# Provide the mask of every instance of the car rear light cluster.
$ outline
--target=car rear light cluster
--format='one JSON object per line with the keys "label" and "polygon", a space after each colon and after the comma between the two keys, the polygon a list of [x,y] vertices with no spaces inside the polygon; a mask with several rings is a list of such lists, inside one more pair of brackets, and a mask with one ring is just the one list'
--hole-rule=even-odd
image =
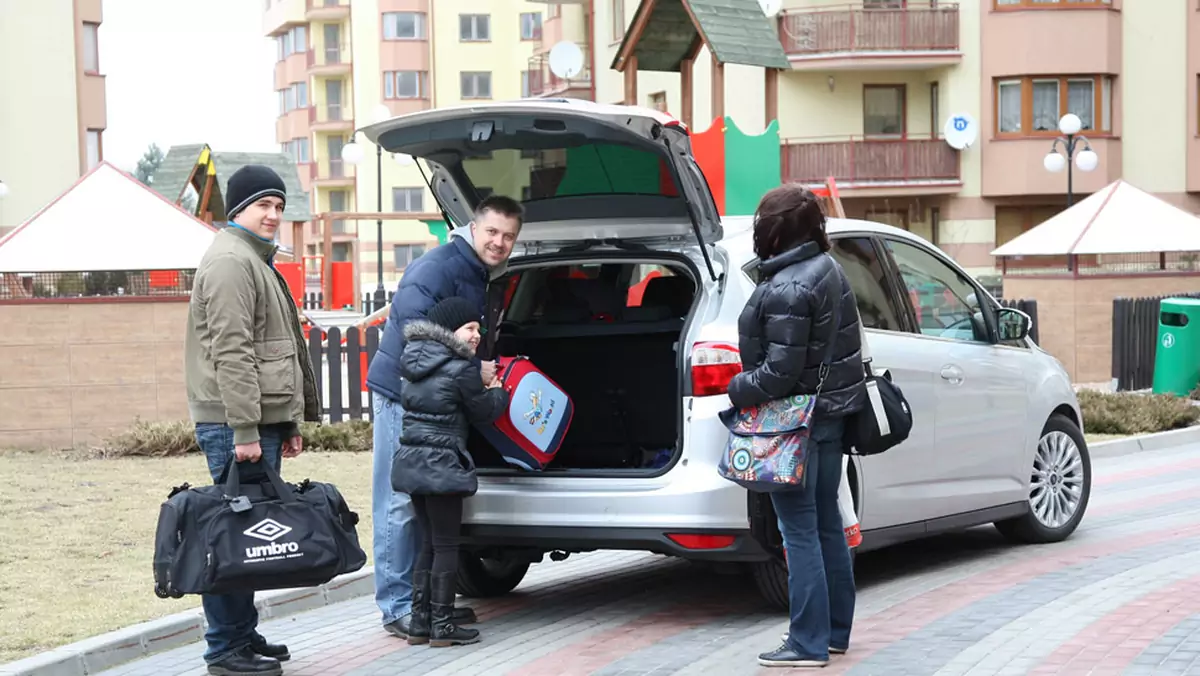
{"label": "car rear light cluster", "polygon": [[732,378],[741,371],[740,353],[736,345],[716,342],[700,342],[694,346],[691,355],[692,396],[707,396],[725,394]]}

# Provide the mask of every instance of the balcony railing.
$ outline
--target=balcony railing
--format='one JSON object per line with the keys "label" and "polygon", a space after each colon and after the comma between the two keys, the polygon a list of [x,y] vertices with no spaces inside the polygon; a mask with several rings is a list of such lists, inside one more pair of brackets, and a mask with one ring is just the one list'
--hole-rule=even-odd
{"label": "balcony railing", "polygon": [[591,85],[591,74],[588,61],[588,48],[585,44],[582,48],[584,56],[584,65],[580,72],[569,80],[558,77],[550,70],[548,54],[536,54],[528,59],[527,72],[530,97],[538,97],[560,95],[570,90],[589,89]]}
{"label": "balcony railing", "polygon": [[836,139],[799,139],[784,141],[781,154],[784,181],[808,184],[822,183],[830,176],[843,183],[882,183],[887,184],[956,181],[960,179],[959,154],[941,139],[911,136],[906,138],[871,138],[855,137]]}
{"label": "balcony railing", "polygon": [[349,44],[342,44],[335,46],[328,46],[321,49],[312,49],[308,51],[308,67],[313,67],[347,65],[351,64],[351,49]]}
{"label": "balcony railing", "polygon": [[341,122],[352,123],[353,119],[353,113],[349,106],[341,104],[327,104],[313,107],[310,122],[315,124],[328,123],[337,123]]}
{"label": "balcony railing", "polygon": [[788,11],[780,18],[780,35],[785,51],[790,55],[809,55],[835,53],[957,51],[960,45],[959,5],[935,1],[920,5],[910,0],[906,6],[890,7],[881,2],[863,6],[840,6]]}

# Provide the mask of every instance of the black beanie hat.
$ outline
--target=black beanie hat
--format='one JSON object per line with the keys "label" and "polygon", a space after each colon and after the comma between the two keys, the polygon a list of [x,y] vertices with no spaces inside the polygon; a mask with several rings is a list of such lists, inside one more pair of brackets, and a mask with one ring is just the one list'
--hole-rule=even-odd
{"label": "black beanie hat", "polygon": [[246,165],[234,172],[228,181],[225,197],[227,220],[232,220],[252,203],[266,196],[275,196],[286,202],[286,187],[279,175],[272,168],[262,165]]}
{"label": "black beanie hat", "polygon": [[473,303],[462,297],[451,297],[436,303],[427,313],[428,320],[452,332],[470,322],[478,322],[482,319],[480,313]]}

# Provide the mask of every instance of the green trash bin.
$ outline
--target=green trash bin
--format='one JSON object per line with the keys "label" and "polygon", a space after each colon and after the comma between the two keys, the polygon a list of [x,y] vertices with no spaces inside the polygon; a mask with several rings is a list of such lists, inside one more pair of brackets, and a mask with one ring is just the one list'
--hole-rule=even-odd
{"label": "green trash bin", "polygon": [[1157,394],[1169,393],[1179,396],[1187,396],[1200,382],[1200,299],[1188,298],[1167,298],[1160,302],[1157,344],[1152,391]]}

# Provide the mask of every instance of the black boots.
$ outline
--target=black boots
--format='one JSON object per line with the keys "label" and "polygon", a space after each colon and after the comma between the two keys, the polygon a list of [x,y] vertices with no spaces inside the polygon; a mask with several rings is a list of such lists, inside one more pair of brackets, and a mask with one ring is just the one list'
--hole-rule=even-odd
{"label": "black boots", "polygon": [[455,622],[454,604],[456,593],[456,573],[451,573],[430,574],[431,587],[430,610],[430,623],[431,627],[429,643],[433,647],[444,647],[469,644],[479,642],[479,631],[460,627]]}
{"label": "black boots", "polygon": [[214,676],[279,676],[283,673],[279,660],[257,654],[251,646],[245,646],[222,660],[208,665],[207,669],[208,673]]}
{"label": "black boots", "polygon": [[[409,645],[421,645],[429,642],[431,631],[431,604],[430,571],[413,571],[412,613],[406,618],[405,632]],[[460,608],[453,608],[451,620],[455,625],[474,624],[477,620],[474,610],[468,607]]]}

